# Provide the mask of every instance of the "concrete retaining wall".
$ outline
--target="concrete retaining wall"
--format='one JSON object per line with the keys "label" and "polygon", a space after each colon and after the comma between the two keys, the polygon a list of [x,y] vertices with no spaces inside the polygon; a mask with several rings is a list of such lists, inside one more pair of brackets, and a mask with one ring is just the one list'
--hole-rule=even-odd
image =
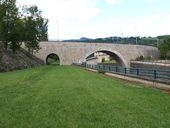
{"label": "concrete retaining wall", "polygon": [[135,61],[131,61],[130,63],[130,67],[133,68],[139,68],[150,69],[165,70],[170,70],[170,63],[166,63],[154,62],[145,62]]}

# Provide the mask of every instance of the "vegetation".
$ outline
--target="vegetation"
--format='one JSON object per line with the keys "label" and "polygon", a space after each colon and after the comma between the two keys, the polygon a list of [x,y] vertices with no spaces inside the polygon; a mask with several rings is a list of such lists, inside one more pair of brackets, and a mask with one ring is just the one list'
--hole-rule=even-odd
{"label": "vegetation", "polygon": [[104,62],[101,63],[108,64],[116,64],[116,60],[111,56],[109,56],[109,59],[104,61]]}
{"label": "vegetation", "polygon": [[86,71],[75,67],[63,66],[43,66],[45,67],[16,71],[17,72],[1,73],[0,76],[0,128],[45,128],[49,127],[54,128],[56,127],[61,128],[74,128],[78,127],[85,128],[151,128],[169,128],[170,124],[170,98],[169,94],[166,94],[155,89],[147,88],[136,83],[125,82],[98,74]]}
{"label": "vegetation", "polygon": [[109,43],[124,44],[132,44],[145,45],[154,46],[156,47],[161,43],[168,37],[170,37],[170,35],[162,35],[164,36],[150,37],[132,37],[134,36],[128,37],[120,37],[116,36],[101,38],[92,39],[86,38],[84,36],[83,41],[81,37],[79,40],[64,40],[68,42],[70,41],[71,43],[72,41],[75,42],[89,42],[104,43]]}
{"label": "vegetation", "polygon": [[31,53],[33,53],[34,50],[39,50],[39,41],[43,41],[48,40],[47,33],[47,29],[48,31],[47,26],[48,20],[47,20],[43,18],[42,19],[41,13],[38,9],[37,6],[31,6],[33,7],[25,8],[24,7],[24,11],[26,15],[23,19],[25,24],[25,29],[26,29],[24,37],[25,37],[25,46],[29,49],[27,50]]}
{"label": "vegetation", "polygon": [[159,49],[161,54],[161,59],[170,59],[170,38],[168,38],[164,40],[164,42],[159,45]]}
{"label": "vegetation", "polygon": [[149,61],[153,60],[152,56],[146,56],[148,57],[140,56],[138,57],[134,60],[139,61]]}
{"label": "vegetation", "polygon": [[10,47],[13,51],[14,52],[18,49],[20,48],[22,42],[25,42],[25,44],[29,51],[31,52],[34,50],[38,50],[39,46],[38,45],[39,41],[44,40],[48,40],[47,33],[47,26],[48,20],[43,18],[42,17],[41,13],[38,9],[37,6],[25,7],[24,6],[21,12],[20,11],[21,9],[16,6],[16,0],[0,0],[0,42],[4,49],[6,50]]}
{"label": "vegetation", "polygon": [[105,58],[102,58],[101,62],[104,63],[106,61]]}
{"label": "vegetation", "polygon": [[116,64],[116,60],[112,60],[108,61],[102,62],[104,64]]}

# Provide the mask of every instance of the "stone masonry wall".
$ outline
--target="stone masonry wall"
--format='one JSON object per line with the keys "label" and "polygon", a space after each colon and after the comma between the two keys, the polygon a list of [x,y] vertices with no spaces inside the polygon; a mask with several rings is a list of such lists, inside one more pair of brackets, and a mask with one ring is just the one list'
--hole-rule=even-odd
{"label": "stone masonry wall", "polygon": [[92,43],[72,42],[40,42],[40,48],[41,48],[38,53],[35,54],[36,56],[37,57],[45,61],[46,61],[46,58],[49,54],[54,53],[58,55],[59,56],[61,65],[70,65],[74,62],[81,62],[85,61],[86,57],[90,56],[89,55],[98,51],[109,51],[115,54],[122,62],[122,66],[129,67],[130,67],[130,62],[131,60],[135,60],[137,57],[142,56],[146,57],[148,56],[152,56],[152,58],[159,58],[159,51],[157,48],[149,46],[136,45],[122,44],[118,44],[98,43]]}

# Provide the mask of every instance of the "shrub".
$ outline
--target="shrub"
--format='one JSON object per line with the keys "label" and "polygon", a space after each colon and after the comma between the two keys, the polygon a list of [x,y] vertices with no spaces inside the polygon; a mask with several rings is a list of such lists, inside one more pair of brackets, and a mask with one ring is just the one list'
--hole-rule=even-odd
{"label": "shrub", "polygon": [[143,61],[144,59],[144,57],[142,56],[137,57],[135,60],[138,61]]}
{"label": "shrub", "polygon": [[105,62],[105,58],[102,58],[102,63]]}
{"label": "shrub", "polygon": [[98,73],[104,74],[106,72],[104,70],[98,69]]}

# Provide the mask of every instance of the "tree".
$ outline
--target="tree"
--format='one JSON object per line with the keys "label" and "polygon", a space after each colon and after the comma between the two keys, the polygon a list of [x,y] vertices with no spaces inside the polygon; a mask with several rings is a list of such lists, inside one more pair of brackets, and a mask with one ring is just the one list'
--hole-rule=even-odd
{"label": "tree", "polygon": [[38,28],[36,29],[38,29],[38,33],[39,33],[38,37],[40,41],[48,41],[48,19],[45,19],[41,17],[39,20],[38,24]]}
{"label": "tree", "polygon": [[24,10],[24,12],[26,15],[23,20],[24,20],[25,26],[25,34],[24,39],[25,39],[24,43],[25,41],[25,46],[27,47],[29,52],[32,53],[34,52],[32,51],[36,51],[39,50],[39,42],[43,40],[48,40],[48,27],[47,23],[48,25],[48,20],[47,20],[43,18],[42,19],[41,11],[39,11],[37,6],[32,6],[28,8],[26,7]]}
{"label": "tree", "polygon": [[170,59],[170,38],[168,38],[164,40],[164,42],[159,45],[159,49],[161,54],[161,59]]}
{"label": "tree", "polygon": [[4,19],[5,19],[6,11],[5,5],[3,0],[0,0],[0,41],[1,45],[0,43],[1,47],[0,46],[1,50],[2,50],[4,46],[4,42],[6,41],[4,41],[7,36],[6,37],[5,30],[6,27],[4,26],[6,25]]}
{"label": "tree", "polygon": [[9,46],[13,51],[14,52],[18,49],[19,49],[21,45],[24,40],[24,23],[21,19],[17,19],[15,22],[15,23],[12,29],[11,28],[11,32],[9,36],[11,38],[9,38],[11,42],[9,45]]}
{"label": "tree", "polygon": [[2,27],[3,23],[2,22],[4,14],[4,6],[2,4],[2,0],[0,0],[0,60],[1,62],[2,54],[3,47],[2,38]]}
{"label": "tree", "polygon": [[14,52],[18,49],[19,49],[23,41],[28,49],[28,51],[32,53],[34,50],[38,50],[39,48],[39,41],[43,41],[48,40],[48,20],[43,18],[41,14],[41,11],[39,11],[37,6],[25,7],[23,11],[19,13],[19,8],[17,8],[16,4],[16,0],[0,0],[0,45],[1,47],[0,48],[2,49],[2,46],[6,51],[9,47]]}
{"label": "tree", "polygon": [[15,29],[16,21],[17,21],[19,17],[18,16],[18,8],[16,6],[16,0],[1,0],[0,3],[0,15],[1,13],[0,17],[1,21],[0,19],[0,33],[1,37],[0,38],[2,42],[5,49],[6,51],[9,45],[13,46],[12,42],[13,43],[17,43],[16,42],[15,40],[10,40],[12,39],[11,35],[13,34],[14,27]]}

